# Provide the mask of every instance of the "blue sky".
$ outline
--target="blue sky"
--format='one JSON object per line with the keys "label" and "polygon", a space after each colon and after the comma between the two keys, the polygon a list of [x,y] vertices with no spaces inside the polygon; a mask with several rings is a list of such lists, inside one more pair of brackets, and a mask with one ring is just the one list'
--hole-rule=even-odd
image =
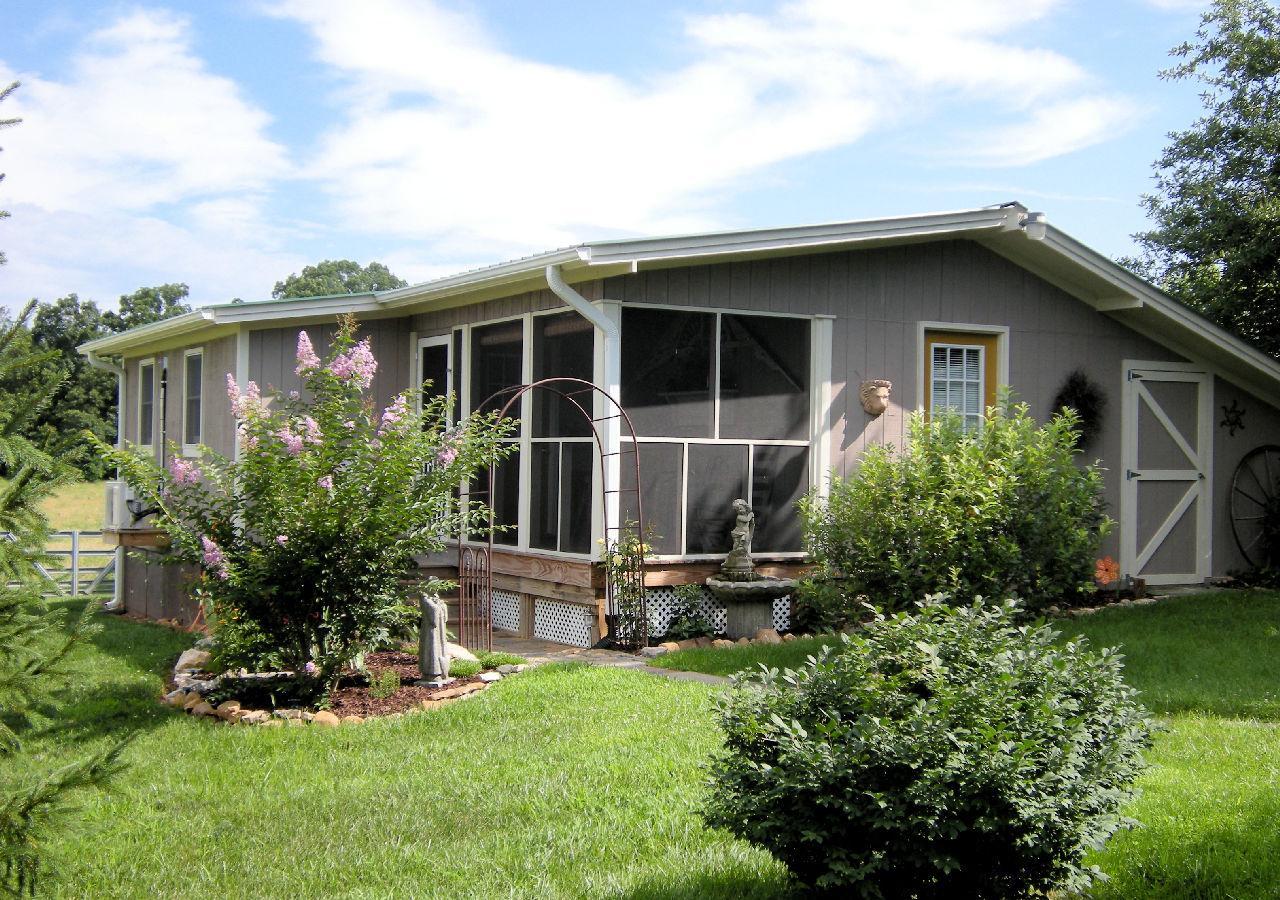
{"label": "blue sky", "polygon": [[8,5],[0,48],[0,82],[24,82],[0,113],[25,119],[0,135],[0,206],[13,214],[0,228],[9,264],[0,270],[0,304],[78,293],[106,305],[139,286],[185,280],[196,303],[265,298],[275,281],[321,258],[381,259],[410,282],[592,238],[828,221],[952,209],[1019,199],[1090,245],[1113,256],[1133,251],[1129,236],[1145,224],[1139,201],[1168,132],[1188,126],[1199,112],[1195,87],[1158,79],[1171,47],[1193,34],[1202,4],[1170,0],[899,0],[895,3],[836,0],[545,3],[303,0],[118,5],[51,1]]}

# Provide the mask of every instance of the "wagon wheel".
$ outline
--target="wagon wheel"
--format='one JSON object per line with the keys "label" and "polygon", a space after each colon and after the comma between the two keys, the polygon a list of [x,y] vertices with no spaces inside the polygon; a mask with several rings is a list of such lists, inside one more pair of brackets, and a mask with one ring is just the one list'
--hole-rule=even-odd
{"label": "wagon wheel", "polygon": [[1273,566],[1280,562],[1280,515],[1280,446],[1264,445],[1251,451],[1243,458],[1233,474],[1230,496],[1230,514],[1233,536],[1246,562],[1252,567]]}

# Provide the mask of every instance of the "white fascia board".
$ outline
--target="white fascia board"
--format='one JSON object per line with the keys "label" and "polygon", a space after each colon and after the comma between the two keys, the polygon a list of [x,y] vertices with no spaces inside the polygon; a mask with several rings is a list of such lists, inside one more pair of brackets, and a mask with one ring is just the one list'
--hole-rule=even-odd
{"label": "white fascia board", "polygon": [[377,312],[382,309],[375,294],[357,295],[321,298],[303,298],[288,300],[240,304],[222,304],[207,308],[213,311],[215,324],[236,324],[263,321],[283,321],[322,316],[333,316],[351,313]]}
{"label": "white fascia board", "polygon": [[1019,205],[904,217],[784,228],[759,229],[662,238],[593,242],[583,245],[587,260],[592,266],[618,262],[728,255],[853,244],[870,241],[904,239],[988,231],[1008,231],[1018,227],[1018,219],[1026,210]]}
{"label": "white fascia board", "polygon": [[379,293],[376,298],[380,309],[391,309],[423,303],[469,291],[486,289],[532,279],[541,279],[548,265],[564,265],[585,259],[582,247],[570,247],[433,280],[416,285]]}
{"label": "white fascia board", "polygon": [[[1207,319],[1126,270],[1122,267],[1056,228],[1049,226],[1044,239],[1045,244],[1077,265],[1110,282],[1127,294],[1142,302],[1140,308],[1149,308],[1219,350],[1239,359],[1264,379],[1280,387],[1280,363],[1211,322]],[[1106,304],[1115,309],[1114,298]]]}
{"label": "white fascia board", "polygon": [[214,323],[213,311],[209,308],[203,308],[161,321],[145,325],[117,334],[95,339],[77,347],[77,351],[83,355],[115,355],[136,345],[169,339],[200,330],[208,324]]}

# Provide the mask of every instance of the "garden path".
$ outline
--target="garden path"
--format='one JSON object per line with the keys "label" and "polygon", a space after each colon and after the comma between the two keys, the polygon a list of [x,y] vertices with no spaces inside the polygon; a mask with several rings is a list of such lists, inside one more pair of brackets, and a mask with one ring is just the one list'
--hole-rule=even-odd
{"label": "garden path", "polygon": [[526,658],[530,664],[537,665],[554,662],[581,662],[600,666],[632,669],[652,675],[707,684],[728,684],[728,678],[700,673],[660,669],[647,665],[643,658],[617,651],[574,647],[539,639],[524,638],[495,631],[493,635],[493,650],[512,653]]}

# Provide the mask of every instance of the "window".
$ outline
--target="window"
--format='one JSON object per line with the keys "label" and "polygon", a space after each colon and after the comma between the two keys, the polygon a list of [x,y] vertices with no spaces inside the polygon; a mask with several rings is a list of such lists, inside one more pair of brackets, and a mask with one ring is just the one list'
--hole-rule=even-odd
{"label": "window", "polygon": [[201,398],[202,384],[203,350],[198,348],[185,351],[184,356],[183,383],[183,455],[196,455],[202,439],[202,403]]}
{"label": "window", "polygon": [[[477,412],[498,412],[511,397],[511,393],[497,393],[505,389],[516,387],[523,383],[523,320],[513,320],[471,329],[470,365],[471,387],[471,405]],[[512,408],[511,418],[520,418],[520,410]]]}
{"label": "window", "polygon": [[995,404],[998,372],[999,335],[993,334],[928,330],[925,335],[924,409],[931,415],[945,411],[961,416],[967,431],[980,428],[987,407]]}
{"label": "window", "polygon": [[[747,499],[756,515],[755,551],[776,553],[801,551],[802,544],[795,504],[809,487],[811,352],[811,319],[632,307],[623,309],[622,399],[635,424],[639,441],[645,524],[660,555],[719,555],[729,551],[734,498]],[[622,467],[623,515],[635,519],[634,470],[625,460]]]}
{"label": "window", "polygon": [[139,363],[138,426],[138,432],[137,441],[140,446],[149,447],[153,444],[154,436],[155,370],[155,364],[152,359]]}
{"label": "window", "polygon": [[[424,406],[432,401],[446,395],[455,390],[453,382],[453,360],[451,356],[453,341],[449,335],[418,339],[418,366],[419,384],[422,389],[422,402]],[[456,421],[456,408],[448,412],[451,421]]]}

